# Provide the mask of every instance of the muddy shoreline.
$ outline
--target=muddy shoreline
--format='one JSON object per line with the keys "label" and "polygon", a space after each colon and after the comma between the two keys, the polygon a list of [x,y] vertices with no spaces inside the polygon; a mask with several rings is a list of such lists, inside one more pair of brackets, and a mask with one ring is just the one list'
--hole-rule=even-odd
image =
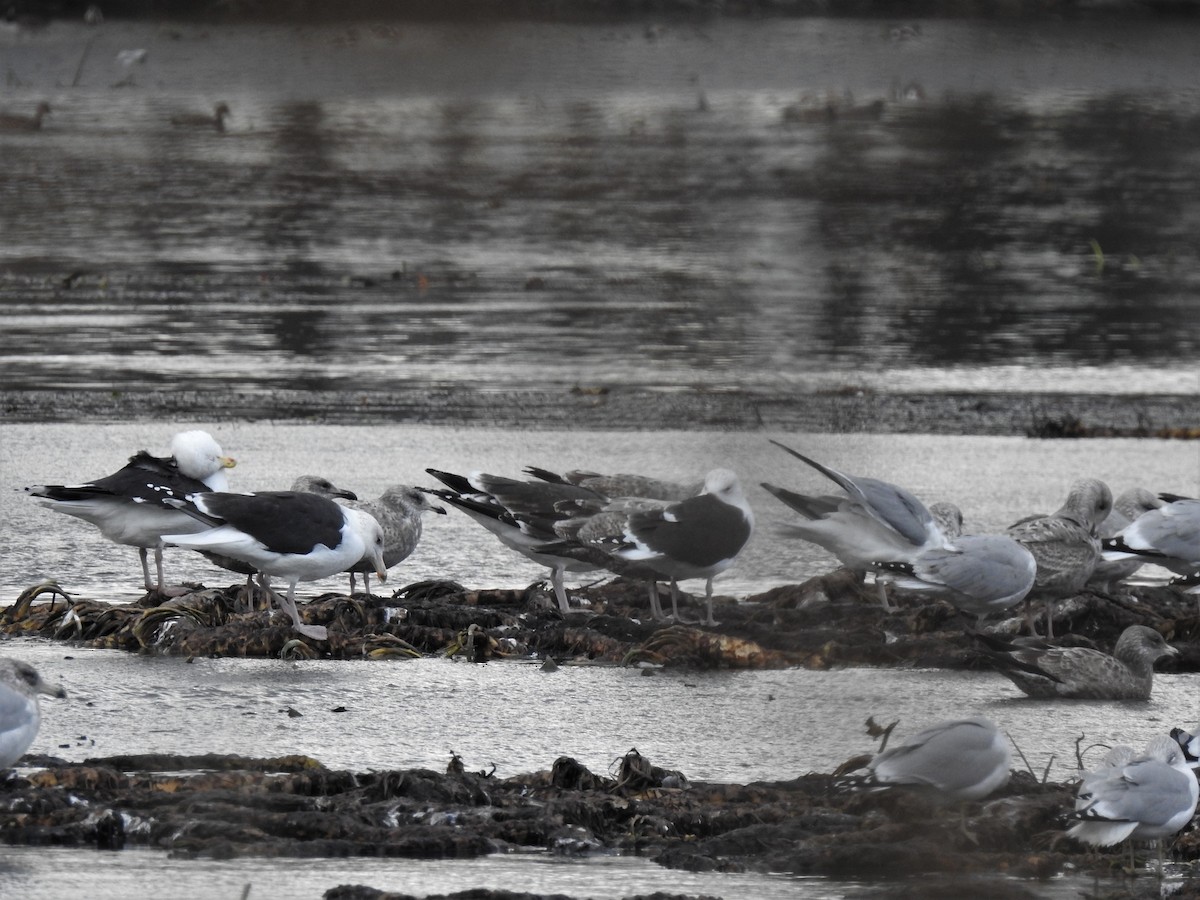
{"label": "muddy shoreline", "polygon": [[825,433],[906,433],[1084,438],[1093,437],[1200,438],[1200,395],[1098,395],[1069,393],[879,393],[850,388],[834,392],[771,394],[743,391],[663,391],[579,387],[539,390],[489,389],[481,384],[365,391],[130,392],[97,390],[13,390],[0,392],[0,422],[75,422],[102,423],[164,420],[191,422],[279,420],[331,424],[401,424],[594,430],[756,430]]}

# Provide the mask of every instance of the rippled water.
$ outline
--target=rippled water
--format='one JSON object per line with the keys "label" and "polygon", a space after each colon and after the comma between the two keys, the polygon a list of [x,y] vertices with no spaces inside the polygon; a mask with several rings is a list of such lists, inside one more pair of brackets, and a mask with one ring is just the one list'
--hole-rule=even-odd
{"label": "rippled water", "polygon": [[[6,328],[0,386],[114,389],[231,386],[386,390],[445,383],[527,386],[622,385],[790,390],[857,384],[892,389],[986,388],[1188,392],[1196,390],[1197,180],[1200,98],[1194,77],[1197,22],[896,22],[818,19],[584,26],[538,23],[360,25],[325,28],[118,23],[96,30],[61,22],[35,34],[0,34],[8,81],[0,100],[11,111],[48,99],[55,110],[41,133],[0,135],[0,301]],[[210,109],[216,99],[231,104],[228,133],[171,128],[172,114]],[[146,62],[125,69],[116,53],[146,48]]]}

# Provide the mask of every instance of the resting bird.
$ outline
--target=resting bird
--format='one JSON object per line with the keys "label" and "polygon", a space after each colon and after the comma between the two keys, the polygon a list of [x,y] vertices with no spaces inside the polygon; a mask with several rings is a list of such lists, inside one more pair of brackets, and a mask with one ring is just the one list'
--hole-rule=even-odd
{"label": "resting bird", "polygon": [[1171,737],[1159,736],[1151,740],[1143,753],[1129,760],[1128,747],[1112,755],[1102,767],[1085,775],[1080,785],[1072,818],[1078,820],[1066,833],[1081,842],[1101,846],[1110,846],[1125,840],[1152,840],[1158,844],[1160,878],[1162,873],[1162,839],[1176,833],[1188,823],[1194,815],[1200,790],[1196,776],[1189,767],[1180,746]]}
{"label": "resting bird", "polygon": [[658,606],[655,576],[670,580],[673,610],[677,616],[678,580],[706,578],[706,617],[703,624],[716,625],[712,609],[713,578],[731,565],[753,534],[754,516],[735,473],[725,468],[709,471],[701,493],[676,502],[654,501],[641,498],[617,498],[600,504],[597,512],[590,511],[556,524],[555,532],[567,541],[545,545],[540,549],[568,553],[582,549],[589,559],[603,560],[594,553],[600,550],[609,560],[602,565],[620,574],[648,573],[651,580],[651,607],[656,620],[665,618]]}
{"label": "resting bird", "polygon": [[0,131],[15,132],[28,132],[37,131],[41,129],[44,116],[51,113],[50,105],[44,101],[39,102],[33,115],[29,116],[14,114],[0,114]]}
{"label": "resting bird", "polygon": [[1188,575],[1200,569],[1200,500],[1180,498],[1144,512],[1112,538],[1104,542],[1106,559],[1136,559],[1143,563],[1154,563],[1181,575]]}
{"label": "resting bird", "polygon": [[1028,548],[1038,564],[1034,587],[1027,596],[1028,601],[1039,599],[1046,603],[1046,637],[1053,637],[1053,604],[1055,600],[1076,596],[1085,586],[1100,558],[1100,544],[1098,530],[1112,508],[1112,497],[1108,487],[1098,479],[1084,478],[1074,482],[1062,507],[1050,515],[1033,517],[1010,526],[1005,533]]}
{"label": "resting bird", "polygon": [[380,524],[367,513],[341,506],[333,500],[312,494],[292,492],[265,492],[242,494],[216,492],[194,494],[182,500],[172,498],[167,501],[208,528],[196,534],[163,534],[165,543],[201,550],[209,550],[251,564],[260,574],[287,579],[289,586],[286,598],[276,596],[280,606],[289,616],[297,632],[321,641],[327,638],[327,628],[302,624],[294,599],[297,582],[320,579],[344,571],[365,557],[370,558],[381,581],[387,580],[383,558],[384,536]]}
{"label": "resting bird", "polygon": [[[200,531],[203,526],[182,511],[163,504],[168,497],[180,499],[192,493],[228,489],[225,469],[236,465],[232,458],[223,455],[220,446],[206,431],[189,431],[176,434],[171,441],[171,458],[158,458],[142,450],[130,458],[128,464],[114,474],[87,483],[71,485],[38,485],[24,488],[45,507],[87,521],[98,527],[105,538],[116,543],[137,547],[142,565],[146,591],[164,593],[161,534]],[[157,582],[152,582],[148,562],[148,549],[154,549]]]}
{"label": "resting bird", "polygon": [[16,763],[35,739],[40,725],[40,709],[37,695],[41,693],[58,698],[64,698],[66,694],[62,687],[46,683],[32,666],[23,661],[10,658],[0,658],[0,768],[8,768]]}
{"label": "resting bird", "polygon": [[[829,551],[847,568],[863,577],[867,571],[874,571],[876,562],[913,563],[924,551],[947,546],[947,536],[924,504],[908,491],[891,483],[871,478],[846,475],[819,463],[776,441],[770,442],[822,473],[844,490],[844,496],[813,496],[800,494],[768,483],[761,484],[765,489],[800,515],[804,520],[788,526],[790,532]],[[891,610],[882,582],[878,582],[880,600],[885,609]],[[961,528],[961,513],[947,505],[948,509],[957,514],[957,523]]]}
{"label": "resting bird", "polygon": [[209,115],[194,113],[183,113],[174,115],[170,119],[171,124],[178,127],[210,127],[221,133],[225,131],[224,119],[232,114],[226,102],[219,102],[215,104],[213,114]]}
{"label": "resting bird", "polygon": [[1058,646],[1037,638],[1017,638],[1009,640],[981,633],[976,635],[988,657],[1002,674],[1033,699],[1149,700],[1152,688],[1154,665],[1160,659],[1178,654],[1178,650],[1168,644],[1160,633],[1146,626],[1132,625],[1122,632],[1111,655],[1090,648]]}
{"label": "resting bird", "polygon": [[948,798],[966,801],[983,799],[1005,785],[1010,778],[1011,756],[1007,739],[990,720],[981,716],[938,723],[911,736],[898,745],[876,755],[868,765],[870,775],[846,780],[850,784],[861,787],[904,787],[935,792]]}
{"label": "resting bird", "polygon": [[1023,600],[1035,583],[1036,565],[1033,555],[1021,544],[1004,535],[967,535],[955,537],[947,546],[928,548],[912,561],[880,561],[875,567],[889,574],[896,588],[932,593],[943,597],[961,612],[981,620],[991,613],[1004,611]]}
{"label": "resting bird", "polygon": [[[383,560],[385,568],[391,568],[410,556],[419,542],[422,532],[422,513],[429,512],[446,515],[445,509],[430,502],[426,491],[406,485],[398,484],[387,487],[377,500],[365,501],[350,498],[344,505],[370,514],[379,522],[384,534]],[[369,594],[369,574],[374,567],[369,559],[364,559],[350,567],[350,593],[354,594],[355,572],[363,575],[363,591]]]}
{"label": "resting bird", "polygon": [[1121,493],[1114,501],[1112,509],[1097,531],[1102,542],[1102,557],[1097,563],[1088,584],[1103,592],[1111,591],[1116,584],[1130,577],[1149,560],[1136,555],[1132,556],[1117,555],[1111,559],[1109,552],[1103,552],[1109,541],[1117,535],[1143,514],[1163,506],[1163,501],[1146,488],[1132,488]]}

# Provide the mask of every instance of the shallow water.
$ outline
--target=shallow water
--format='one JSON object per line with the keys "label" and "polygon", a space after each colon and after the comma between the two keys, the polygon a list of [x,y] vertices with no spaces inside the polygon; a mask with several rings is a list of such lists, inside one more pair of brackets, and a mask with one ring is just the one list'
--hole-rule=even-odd
{"label": "shallow water", "polygon": [[[791,391],[854,385],[889,390],[971,389],[1195,392],[1200,323],[1192,313],[1200,271],[1195,241],[1200,100],[1193,72],[1198,23],[1084,19],[1067,23],[816,19],[586,26],[539,23],[357,25],[337,28],[57,23],[37,33],[0,34],[6,110],[29,110],[44,97],[55,110],[40,133],[0,135],[0,306],[6,314],[0,388],[67,387],[125,391],[250,386],[388,391],[419,385],[593,386]],[[234,109],[226,133],[172,128],[171,115],[210,108],[220,98]],[[124,69],[116,53],[146,48],[146,62]]]}

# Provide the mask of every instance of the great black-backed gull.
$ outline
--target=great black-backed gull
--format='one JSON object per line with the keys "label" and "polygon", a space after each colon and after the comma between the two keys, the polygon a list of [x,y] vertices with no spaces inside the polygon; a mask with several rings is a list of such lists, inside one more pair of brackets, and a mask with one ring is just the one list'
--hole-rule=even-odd
{"label": "great black-backed gull", "polygon": [[[137,547],[142,565],[146,591],[164,592],[161,534],[198,531],[205,527],[186,514],[163,503],[168,498],[180,499],[195,492],[228,490],[225,469],[236,465],[232,457],[224,456],[216,441],[204,430],[177,433],[171,440],[171,458],[160,458],[139,450],[120,471],[91,482],[71,485],[38,485],[25,488],[42,505],[55,511],[88,521],[97,527],[106,538],[116,543]],[[157,583],[151,581],[147,552],[154,549]]]}
{"label": "great black-backed gull", "polygon": [[45,682],[34,668],[26,662],[10,658],[0,658],[0,768],[8,768],[18,761],[36,737],[40,723],[40,709],[37,695],[41,693],[58,698],[64,698],[66,694],[62,687]]}
{"label": "great black-backed gull", "polygon": [[314,494],[287,491],[250,493],[199,493],[182,500],[171,498],[169,502],[205,525],[207,529],[198,533],[163,534],[163,540],[168,544],[214,552],[248,563],[263,575],[284,578],[289,584],[287,596],[277,598],[299,633],[320,640],[327,639],[327,628],[302,624],[294,599],[297,582],[321,579],[347,570],[361,559],[369,558],[381,581],[386,580],[383,529],[371,515]]}
{"label": "great black-backed gull", "polygon": [[1159,632],[1146,626],[1134,625],[1126,628],[1118,639],[1112,655],[1091,648],[1060,646],[1035,637],[1008,639],[983,633],[975,635],[998,670],[1029,696],[1040,699],[1144,700],[1150,698],[1155,663],[1160,659],[1178,654],[1178,650],[1168,644]]}

